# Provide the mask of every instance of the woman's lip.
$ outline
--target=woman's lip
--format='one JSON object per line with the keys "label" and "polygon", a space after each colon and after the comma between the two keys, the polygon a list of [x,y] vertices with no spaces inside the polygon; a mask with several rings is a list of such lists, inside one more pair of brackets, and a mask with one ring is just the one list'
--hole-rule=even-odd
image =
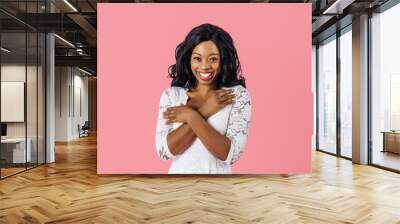
{"label": "woman's lip", "polygon": [[[208,81],[212,79],[214,75],[213,72],[198,72],[199,74],[199,78],[203,80],[204,81]],[[210,74],[206,77],[202,76],[200,73],[205,74]]]}

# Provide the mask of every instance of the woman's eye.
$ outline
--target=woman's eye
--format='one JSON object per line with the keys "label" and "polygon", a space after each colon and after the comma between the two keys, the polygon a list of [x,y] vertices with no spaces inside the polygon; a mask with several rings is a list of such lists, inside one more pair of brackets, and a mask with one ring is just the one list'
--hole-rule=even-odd
{"label": "woman's eye", "polygon": [[194,57],[193,60],[197,61],[201,61],[202,60],[198,57]]}
{"label": "woman's eye", "polygon": [[214,57],[209,60],[214,63],[218,61],[218,58]]}

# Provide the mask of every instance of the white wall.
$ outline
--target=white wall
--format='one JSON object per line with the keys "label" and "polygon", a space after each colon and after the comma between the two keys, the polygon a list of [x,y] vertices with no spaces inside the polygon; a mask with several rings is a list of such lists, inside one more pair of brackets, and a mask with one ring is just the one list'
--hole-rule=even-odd
{"label": "white wall", "polygon": [[70,81],[69,68],[65,67],[56,67],[55,70],[55,141],[68,141],[68,123],[67,123],[69,115],[69,111],[68,110],[69,106],[68,102],[69,98],[68,94]]}
{"label": "white wall", "polygon": [[78,124],[83,125],[88,119],[88,77],[75,68],[69,67],[56,67],[55,102],[55,120],[56,125],[55,138],[56,141],[67,141],[79,138],[78,128]]}
{"label": "white wall", "polygon": [[[25,67],[25,65],[11,64],[6,64],[1,66],[1,81],[6,82],[16,81],[21,82],[26,82],[25,78],[27,70],[28,81],[30,86],[36,86],[36,79],[32,76],[36,76],[36,66],[29,66]],[[27,117],[29,123],[28,126],[28,138],[29,134],[34,132],[36,136],[36,123],[37,117],[36,113],[31,112],[36,110],[37,105],[36,98],[36,88],[27,88]],[[25,137],[25,130],[26,122],[7,122],[7,137]],[[31,122],[35,122],[34,126]],[[7,108],[2,108],[3,111]],[[38,71],[41,72],[41,70]]]}
{"label": "white wall", "polygon": [[[77,128],[78,124],[83,125],[85,121],[88,121],[88,78],[86,75],[85,77],[81,76],[82,73],[77,73],[80,75],[75,75],[77,70],[75,70],[74,81],[74,93],[75,95],[73,96],[75,103],[74,101],[74,106],[73,111],[76,113],[73,113],[72,126],[72,132],[71,134],[76,137],[78,137],[79,133]],[[80,109],[81,111],[78,110]]]}
{"label": "white wall", "polygon": [[[24,65],[14,64],[10,64],[6,65],[2,65],[1,68],[1,81],[18,81],[25,82],[26,68],[24,63]],[[7,136],[10,137],[25,137],[25,123],[23,122],[9,122],[11,123],[7,123]],[[28,66],[28,71],[32,69],[33,68]],[[7,108],[2,108],[3,111]],[[29,71],[28,74],[32,74]]]}

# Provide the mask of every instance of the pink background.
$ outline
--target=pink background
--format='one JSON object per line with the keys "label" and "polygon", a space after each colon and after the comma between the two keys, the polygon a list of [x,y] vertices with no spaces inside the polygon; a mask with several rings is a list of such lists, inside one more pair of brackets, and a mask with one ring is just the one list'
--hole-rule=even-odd
{"label": "pink background", "polygon": [[235,43],[252,102],[252,117],[248,141],[242,156],[232,167],[233,173],[259,174],[274,173],[311,173],[311,142],[313,123],[313,103],[311,87],[311,4],[266,4],[262,3],[218,4],[158,4],[154,3],[130,4],[98,4],[98,140],[97,169],[99,174],[152,174],[167,173],[171,161],[162,161],[157,155],[155,147],[155,132],[159,101],[162,91],[170,86],[171,79],[167,78],[167,69],[174,61],[175,48],[192,28],[203,23],[211,23],[221,27],[230,33]]}

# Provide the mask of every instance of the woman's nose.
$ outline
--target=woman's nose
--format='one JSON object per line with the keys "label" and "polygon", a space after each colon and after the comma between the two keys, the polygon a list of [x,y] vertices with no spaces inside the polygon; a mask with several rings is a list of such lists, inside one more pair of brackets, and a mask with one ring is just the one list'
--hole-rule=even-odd
{"label": "woman's nose", "polygon": [[211,68],[211,66],[209,62],[202,62],[201,67],[203,69],[207,69]]}

